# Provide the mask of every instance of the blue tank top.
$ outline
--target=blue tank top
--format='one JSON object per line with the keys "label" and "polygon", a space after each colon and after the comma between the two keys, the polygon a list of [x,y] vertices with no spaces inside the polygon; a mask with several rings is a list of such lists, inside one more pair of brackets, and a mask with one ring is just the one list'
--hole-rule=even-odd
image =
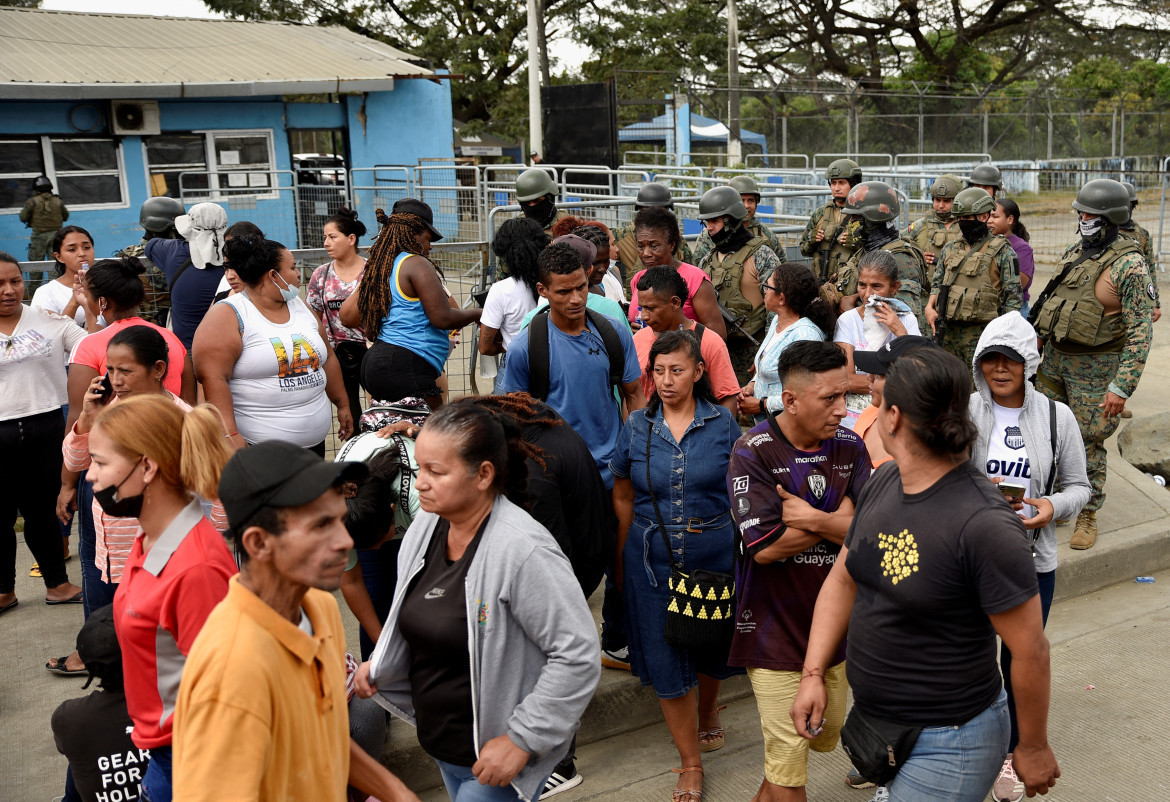
{"label": "blue tank top", "polygon": [[387,316],[383,320],[378,337],[380,341],[407,349],[424,358],[441,373],[450,351],[448,331],[434,326],[426,316],[421,300],[405,295],[401,290],[399,281],[401,266],[406,259],[414,254],[403,252],[395,258],[390,279],[391,302]]}

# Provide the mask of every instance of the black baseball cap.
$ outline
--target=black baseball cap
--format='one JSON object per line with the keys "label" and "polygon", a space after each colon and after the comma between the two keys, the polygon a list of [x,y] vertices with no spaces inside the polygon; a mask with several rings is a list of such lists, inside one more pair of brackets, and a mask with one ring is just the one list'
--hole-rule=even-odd
{"label": "black baseball cap", "polygon": [[1000,344],[993,344],[983,349],[978,356],[978,361],[981,361],[991,354],[1001,354],[1008,357],[1011,360],[1018,363],[1024,363],[1025,359],[1018,351],[1008,346]]}
{"label": "black baseball cap", "polygon": [[89,677],[83,689],[87,688],[94,678],[104,678],[121,672],[122,655],[117,636],[114,622],[113,605],[110,604],[93,611],[85,621],[76,638],[76,647],[80,658],[89,672]]}
{"label": "black baseball cap", "polygon": [[332,487],[345,480],[362,481],[368,474],[368,467],[363,462],[326,462],[312,452],[282,441],[266,441],[237,451],[224,468],[219,485],[219,497],[228,517],[230,532],[237,535],[236,527],[245,525],[263,507],[289,508],[311,503]]}
{"label": "black baseball cap", "polygon": [[412,198],[405,198],[396,201],[392,208],[391,214],[399,213],[412,214],[421,218],[431,234],[431,241],[436,242],[443,239],[443,235],[435,227],[433,223],[433,213],[431,207],[423,201]]}
{"label": "black baseball cap", "polygon": [[937,347],[932,339],[916,335],[904,335],[896,338],[888,342],[876,351],[865,351],[855,350],[853,354],[854,364],[857,369],[866,373],[878,375],[885,375],[890,365],[900,357],[913,350],[923,347]]}

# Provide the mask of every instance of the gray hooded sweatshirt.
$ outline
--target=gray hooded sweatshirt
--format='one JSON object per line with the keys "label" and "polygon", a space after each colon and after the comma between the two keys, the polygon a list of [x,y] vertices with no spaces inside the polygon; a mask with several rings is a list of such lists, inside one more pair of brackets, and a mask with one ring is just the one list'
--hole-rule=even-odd
{"label": "gray hooded sweatshirt", "polygon": [[996,425],[991,392],[980,368],[980,355],[991,345],[1005,345],[1019,353],[1025,360],[1025,396],[1020,416],[1020,427],[1030,467],[1027,498],[1047,498],[1053,505],[1054,519],[1040,531],[1035,547],[1035,566],[1038,573],[1053,571],[1057,566],[1055,520],[1075,517],[1090,498],[1091,488],[1087,475],[1085,450],[1079,428],[1071,410],[1063,403],[1055,402],[1056,422],[1056,475],[1051,495],[1042,496],[1053,468],[1054,456],[1051,444],[1050,409],[1049,399],[1034,389],[1029,379],[1035,374],[1040,361],[1035,330],[1018,312],[1013,311],[999,317],[987,324],[978,342],[972,367],[976,391],[970,398],[969,416],[978,428],[979,436],[972,448],[971,461],[978,470],[985,473],[989,442]]}
{"label": "gray hooded sweatshirt", "polygon": [[[472,700],[474,746],[477,756],[485,742],[504,733],[532,757],[511,783],[523,801],[538,799],[546,779],[565,754],[600,678],[599,645],[596,625],[569,563],[550,533],[525,512],[502,495],[498,495],[465,581]],[[404,537],[398,559],[398,580],[390,612],[370,662],[370,679],[379,689],[374,698],[396,716],[415,725],[409,678],[410,650],[398,627],[399,610],[412,579],[422,569],[427,548],[439,518],[433,513],[419,512]]]}

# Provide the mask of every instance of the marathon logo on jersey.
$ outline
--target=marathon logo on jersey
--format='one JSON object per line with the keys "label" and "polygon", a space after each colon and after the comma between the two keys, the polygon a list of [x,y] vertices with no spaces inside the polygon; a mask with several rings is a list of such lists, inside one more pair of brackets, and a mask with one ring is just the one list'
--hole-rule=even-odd
{"label": "marathon logo on jersey", "polygon": [[1017,426],[1007,426],[1005,430],[1004,442],[1007,447],[1016,450],[1020,449],[1024,447],[1024,442],[1020,428]]}
{"label": "marathon logo on jersey", "polygon": [[736,511],[738,516],[742,518],[750,513],[751,508],[750,501],[745,497],[736,498]]}
{"label": "marathon logo on jersey", "polygon": [[754,436],[749,439],[746,444],[749,448],[755,447],[763,443],[773,442],[773,439],[770,434],[765,432]]}
{"label": "marathon logo on jersey", "polygon": [[810,490],[818,500],[823,498],[826,490],[827,484],[826,478],[820,474],[812,474],[807,477],[807,483]]}
{"label": "marathon logo on jersey", "polygon": [[733,495],[739,496],[748,492],[749,486],[749,476],[739,476],[733,478]]}
{"label": "marathon logo on jersey", "polygon": [[819,454],[807,457],[795,457],[793,461],[797,464],[812,464],[826,462],[828,458],[828,456],[824,454]]}

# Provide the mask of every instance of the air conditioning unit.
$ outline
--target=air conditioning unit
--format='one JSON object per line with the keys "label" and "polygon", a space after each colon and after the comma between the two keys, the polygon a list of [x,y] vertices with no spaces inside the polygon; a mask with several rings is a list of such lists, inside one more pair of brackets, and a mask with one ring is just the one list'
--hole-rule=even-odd
{"label": "air conditioning unit", "polygon": [[159,109],[157,101],[126,100],[128,101],[111,101],[111,108],[112,130],[115,135],[156,135],[160,133],[160,124]]}

